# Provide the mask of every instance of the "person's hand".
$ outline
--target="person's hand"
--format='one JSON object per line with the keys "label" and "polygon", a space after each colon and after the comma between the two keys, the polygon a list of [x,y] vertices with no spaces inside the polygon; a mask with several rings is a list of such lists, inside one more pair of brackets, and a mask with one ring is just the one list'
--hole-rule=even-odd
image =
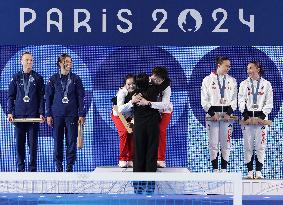
{"label": "person's hand", "polygon": [[230,117],[228,114],[224,114],[223,119],[224,117],[224,121],[228,122],[231,118]]}
{"label": "person's hand", "polygon": [[152,76],[149,76],[149,83],[153,83]]}
{"label": "person's hand", "polygon": [[151,102],[143,98],[141,98],[139,102],[138,101],[137,105],[142,106],[150,105],[148,104]]}
{"label": "person's hand", "polygon": [[251,120],[251,124],[254,125],[258,125],[259,123],[260,118],[256,117],[252,117]]}
{"label": "person's hand", "polygon": [[11,123],[15,120],[14,119],[12,114],[8,114],[7,120],[9,120],[7,121]]}
{"label": "person's hand", "polygon": [[78,124],[84,125],[85,121],[85,117],[79,117],[78,122]]}
{"label": "person's hand", "polygon": [[53,118],[51,117],[47,117],[47,122],[48,126],[53,127]]}
{"label": "person's hand", "polygon": [[142,95],[140,92],[139,94],[135,94],[132,96],[132,100],[131,100],[133,104],[137,103],[141,100],[142,96]]}
{"label": "person's hand", "polygon": [[45,119],[43,115],[40,115],[40,119],[41,119],[40,123],[44,123],[45,121]]}
{"label": "person's hand", "polygon": [[245,123],[248,125],[252,123],[252,119],[251,118],[247,118],[249,119],[245,120]]}
{"label": "person's hand", "polygon": [[264,120],[260,118],[259,119],[258,117],[257,122],[259,125],[264,125]]}
{"label": "person's hand", "polygon": [[216,113],[211,117],[212,119],[212,121],[219,121],[220,117],[221,116],[217,113]]}
{"label": "person's hand", "polygon": [[133,129],[134,126],[135,125],[130,122],[127,123],[127,124],[129,128]]}

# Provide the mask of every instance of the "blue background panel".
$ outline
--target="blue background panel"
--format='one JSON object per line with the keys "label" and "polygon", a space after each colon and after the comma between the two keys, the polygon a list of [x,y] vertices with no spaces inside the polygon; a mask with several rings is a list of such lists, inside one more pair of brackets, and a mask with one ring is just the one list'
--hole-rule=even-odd
{"label": "blue background panel", "polygon": [[[7,91],[10,80],[13,74],[21,69],[20,56],[23,51],[29,50],[34,55],[34,70],[43,75],[46,84],[51,75],[59,70],[56,66],[57,56],[65,52],[70,54],[73,59],[73,71],[81,77],[86,90],[86,97],[87,119],[85,127],[85,144],[83,149],[78,151],[78,158],[74,171],[92,171],[98,166],[118,165],[118,148],[119,140],[118,135],[110,116],[111,112],[111,99],[122,85],[123,77],[130,72],[136,74],[146,71],[149,75],[153,66],[166,66],[169,71],[169,75],[172,81],[172,100],[174,107],[173,116],[168,128],[167,147],[167,166],[189,167],[193,172],[207,171],[211,169],[207,145],[208,139],[204,124],[204,113],[200,104],[200,87],[203,78],[215,69],[215,58],[219,55],[228,56],[231,60],[231,75],[237,79],[238,84],[247,77],[246,70],[247,63],[251,60],[260,60],[264,67],[266,72],[265,78],[272,82],[274,93],[274,109],[270,116],[273,121],[273,125],[269,127],[266,161],[263,172],[266,177],[272,179],[282,178],[282,135],[283,122],[282,115],[282,97],[281,93],[282,83],[283,47],[267,46],[257,47],[237,46],[221,47],[214,46],[190,47],[160,46],[125,46],[121,47],[105,46],[77,46],[49,45],[33,46],[16,45],[12,46],[0,46],[0,118],[1,122],[0,133],[0,171],[16,171],[16,153],[13,126],[8,123],[6,117]],[[52,130],[45,124],[40,126],[38,165],[38,171],[47,172],[55,170],[53,159],[53,141]],[[235,125],[229,166],[229,171],[246,171],[243,159],[243,142],[240,127]],[[234,114],[239,115],[238,111]]]}

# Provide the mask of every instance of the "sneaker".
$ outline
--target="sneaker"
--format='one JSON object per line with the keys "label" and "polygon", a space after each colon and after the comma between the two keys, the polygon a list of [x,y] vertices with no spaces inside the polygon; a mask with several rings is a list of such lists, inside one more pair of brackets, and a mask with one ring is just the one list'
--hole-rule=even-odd
{"label": "sneaker", "polygon": [[256,179],[264,179],[264,177],[261,172],[262,171],[256,171],[255,178]]}
{"label": "sneaker", "polygon": [[160,168],[166,168],[166,164],[165,161],[157,161],[157,167]]}
{"label": "sneaker", "polygon": [[63,172],[63,166],[61,165],[56,165],[56,172]]}
{"label": "sneaker", "polygon": [[127,167],[129,168],[133,168],[133,161],[128,161]]}
{"label": "sneaker", "polygon": [[18,167],[17,171],[20,172],[25,172],[25,165],[24,164],[19,166]]}
{"label": "sneaker", "polygon": [[127,168],[127,162],[125,161],[119,161],[118,167],[119,166],[121,168]]}
{"label": "sneaker", "polygon": [[68,165],[66,171],[67,172],[73,172],[73,165]]}
{"label": "sneaker", "polygon": [[220,171],[217,169],[213,169],[213,173],[218,173]]}
{"label": "sneaker", "polygon": [[28,171],[31,172],[37,172],[37,166],[35,165],[29,165]]}
{"label": "sneaker", "polygon": [[223,173],[226,173],[228,171],[225,169],[221,169],[222,174]]}
{"label": "sneaker", "polygon": [[254,175],[253,171],[248,171],[248,173],[246,177],[244,178],[249,179],[253,179],[254,178],[253,174]]}

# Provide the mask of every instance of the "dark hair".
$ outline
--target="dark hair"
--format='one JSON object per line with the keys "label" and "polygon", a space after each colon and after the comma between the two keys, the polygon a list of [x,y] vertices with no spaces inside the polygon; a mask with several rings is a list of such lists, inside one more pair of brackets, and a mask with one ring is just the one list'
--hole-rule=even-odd
{"label": "dark hair", "polygon": [[123,83],[125,85],[127,80],[133,78],[133,79],[135,83],[136,78],[135,75],[131,74],[127,74],[124,78]]}
{"label": "dark hair", "polygon": [[217,57],[216,58],[216,64],[220,64],[221,65],[224,61],[229,60],[229,61],[231,60],[227,57],[225,56],[219,56]]}
{"label": "dark hair", "polygon": [[21,55],[21,59],[22,59],[24,55],[28,54],[29,55],[33,55],[28,51],[24,51]]}
{"label": "dark hair", "polygon": [[140,92],[147,90],[147,89],[149,86],[149,76],[145,73],[141,73],[137,75],[136,78],[136,86],[137,90],[142,91]]}
{"label": "dark hair", "polygon": [[250,61],[249,64],[254,64],[259,70],[260,77],[261,76],[265,75],[264,74],[264,70],[260,62],[255,60],[256,61]]}
{"label": "dark hair", "polygon": [[60,67],[60,63],[62,62],[68,57],[72,59],[70,55],[65,53],[63,55],[62,53],[59,57],[58,55],[57,64],[57,66]]}
{"label": "dark hair", "polygon": [[152,73],[154,75],[155,75],[163,80],[167,79],[168,77],[168,72],[166,68],[167,67],[157,66],[153,68]]}

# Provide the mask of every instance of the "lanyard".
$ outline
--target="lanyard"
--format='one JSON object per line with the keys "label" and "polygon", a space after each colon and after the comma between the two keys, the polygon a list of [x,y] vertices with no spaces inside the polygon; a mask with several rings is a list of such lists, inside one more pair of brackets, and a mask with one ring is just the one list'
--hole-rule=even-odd
{"label": "lanyard", "polygon": [[64,97],[67,97],[68,90],[69,88],[70,83],[71,85],[70,72],[68,75],[68,79],[66,84],[63,83],[62,76],[60,72],[60,80],[63,92],[64,92]]}
{"label": "lanyard", "polygon": [[253,99],[253,104],[257,104],[257,98],[259,86],[261,78],[257,81],[256,93],[255,90],[252,79],[250,79],[252,89]]}
{"label": "lanyard", "polygon": [[224,96],[225,84],[226,76],[224,76],[223,81],[223,85],[221,86],[220,80],[218,75],[217,74],[217,79],[220,91],[221,98],[224,98]]}
{"label": "lanyard", "polygon": [[31,74],[29,76],[28,82],[26,82],[24,76],[24,72],[23,74],[23,82],[24,88],[25,96],[28,96],[30,88],[31,82],[34,80]]}

